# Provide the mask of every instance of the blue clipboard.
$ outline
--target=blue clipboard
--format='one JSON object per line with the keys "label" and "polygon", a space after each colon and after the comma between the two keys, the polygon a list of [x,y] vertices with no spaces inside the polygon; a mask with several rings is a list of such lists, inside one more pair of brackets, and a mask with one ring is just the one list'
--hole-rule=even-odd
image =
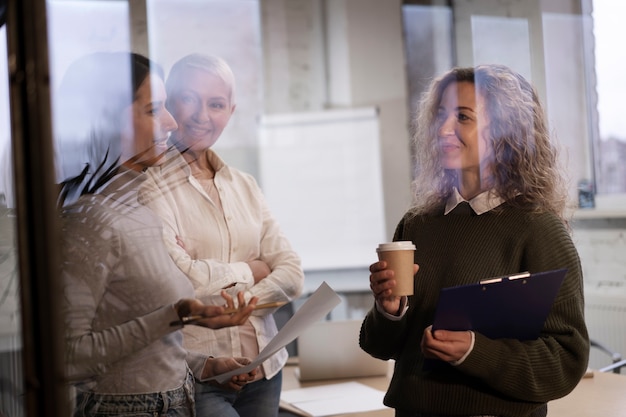
{"label": "blue clipboard", "polygon": [[538,338],[568,269],[560,269],[538,273],[523,273],[502,277],[486,279],[478,283],[441,289],[433,323],[432,330],[473,330],[492,339],[511,338],[522,340],[533,340]]}

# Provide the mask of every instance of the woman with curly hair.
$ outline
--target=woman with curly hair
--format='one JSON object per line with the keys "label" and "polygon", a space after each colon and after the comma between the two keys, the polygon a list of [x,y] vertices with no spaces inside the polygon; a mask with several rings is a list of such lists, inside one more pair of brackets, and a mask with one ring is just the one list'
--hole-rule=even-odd
{"label": "woman with curly hair", "polygon": [[[547,416],[547,402],[568,394],[576,385],[587,368],[589,342],[584,317],[583,282],[579,257],[571,239],[564,214],[567,191],[558,162],[557,150],[551,141],[544,112],[535,89],[527,80],[507,67],[499,65],[482,65],[474,68],[455,68],[434,81],[420,103],[414,140],[415,145],[417,174],[414,184],[414,204],[397,225],[393,240],[411,241],[416,245],[414,295],[409,297],[391,296],[391,290],[395,285],[393,273],[382,260],[371,265],[370,286],[375,297],[375,304],[363,322],[360,343],[362,348],[375,357],[396,360],[395,371],[384,403],[395,409],[397,417],[472,416]],[[532,273],[567,268],[566,276],[538,339],[529,341],[510,339],[491,339],[475,331],[431,330],[440,288],[474,283],[484,278],[528,271]],[[425,362],[436,362],[435,366],[424,366]]]}

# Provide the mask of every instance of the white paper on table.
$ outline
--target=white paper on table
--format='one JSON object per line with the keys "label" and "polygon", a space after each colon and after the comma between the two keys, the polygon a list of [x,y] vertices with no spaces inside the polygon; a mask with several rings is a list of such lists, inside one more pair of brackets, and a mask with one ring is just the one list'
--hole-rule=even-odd
{"label": "white paper on table", "polygon": [[315,417],[329,416],[331,415],[364,412],[387,408],[383,403],[385,392],[370,387],[361,383],[355,382],[340,383],[282,391],[281,396],[281,400]]}
{"label": "white paper on table", "polygon": [[206,381],[214,379],[220,384],[226,382],[233,376],[247,373],[255,369],[266,360],[281,349],[294,340],[310,325],[326,316],[336,306],[341,302],[340,298],[330,286],[324,282],[319,287],[294,314],[268,344],[250,364],[232,371],[202,380]]}

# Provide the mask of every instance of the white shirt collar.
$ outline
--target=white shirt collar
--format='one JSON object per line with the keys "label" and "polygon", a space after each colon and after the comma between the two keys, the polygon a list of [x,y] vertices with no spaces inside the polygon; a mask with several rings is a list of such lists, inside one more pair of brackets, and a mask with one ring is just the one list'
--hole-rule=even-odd
{"label": "white shirt collar", "polygon": [[[488,190],[481,193],[468,201],[469,205],[477,215],[483,214],[501,205],[505,201],[491,190]],[[452,193],[446,203],[444,214],[445,215],[449,214],[460,202],[467,201],[460,194],[457,188],[455,186]]]}

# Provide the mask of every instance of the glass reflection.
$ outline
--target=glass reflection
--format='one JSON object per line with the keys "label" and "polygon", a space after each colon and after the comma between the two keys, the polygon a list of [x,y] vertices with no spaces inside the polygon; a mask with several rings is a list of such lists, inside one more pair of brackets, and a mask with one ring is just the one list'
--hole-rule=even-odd
{"label": "glass reflection", "polygon": [[[192,285],[171,260],[162,239],[162,227],[156,216],[138,200],[138,192],[146,179],[145,169],[165,162],[169,134],[177,128],[177,123],[165,107],[166,97],[163,72],[158,66],[140,54],[124,52],[97,52],[80,58],[70,65],[63,78],[54,101],[54,135],[60,151],[69,143],[80,152],[82,170],[75,172],[66,167],[60,171],[67,175],[61,183],[59,201],[62,223],[62,306],[65,322],[66,376],[77,390],[75,416],[133,415],[141,413],[172,417],[194,416],[194,378],[207,378],[218,368],[222,372],[242,366],[246,359],[215,358],[201,352],[196,354],[198,367],[192,366],[192,359],[182,344],[183,317],[197,317],[190,325],[215,329],[242,324],[250,315],[257,298],[244,299],[242,294],[233,294],[239,299],[236,307],[231,297],[224,293],[221,301],[226,307],[209,306],[195,299]],[[256,370],[233,377],[226,385],[240,387],[254,377]],[[236,309],[233,314],[224,314],[224,308]]]}

